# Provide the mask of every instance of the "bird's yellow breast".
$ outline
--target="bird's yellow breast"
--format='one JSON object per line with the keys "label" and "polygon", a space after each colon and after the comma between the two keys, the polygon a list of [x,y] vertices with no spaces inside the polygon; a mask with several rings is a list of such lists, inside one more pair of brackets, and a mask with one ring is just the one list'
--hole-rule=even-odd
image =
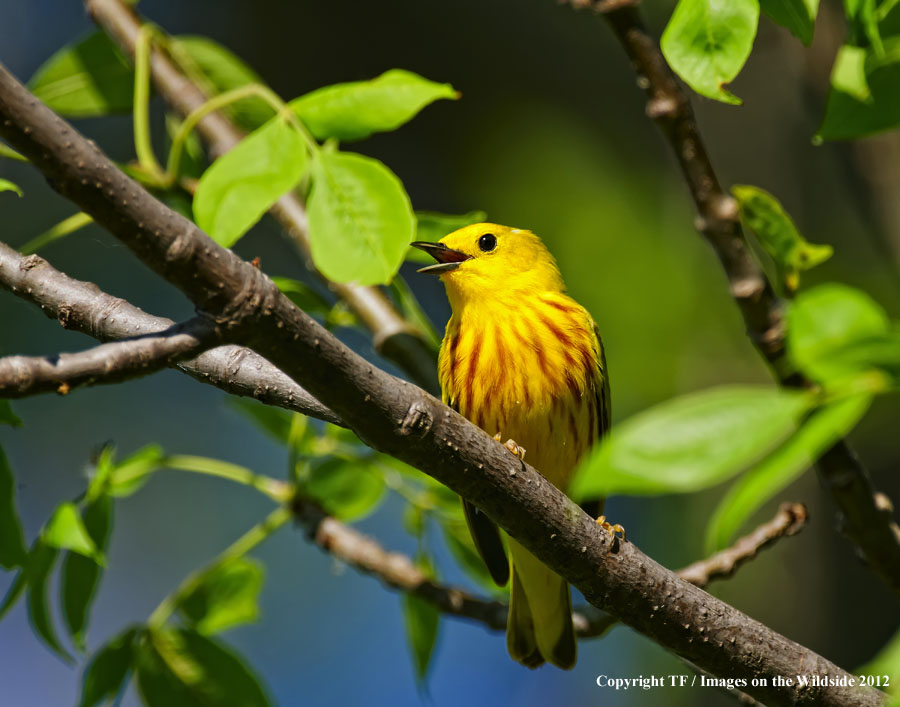
{"label": "bird's yellow breast", "polygon": [[561,292],[518,293],[516,297],[496,297],[486,301],[469,302],[454,308],[441,349],[439,373],[445,402],[490,434],[500,433],[504,439],[511,438],[528,451],[527,460],[554,484],[564,489],[578,460],[598,437],[605,415],[602,351],[591,317],[579,304]]}

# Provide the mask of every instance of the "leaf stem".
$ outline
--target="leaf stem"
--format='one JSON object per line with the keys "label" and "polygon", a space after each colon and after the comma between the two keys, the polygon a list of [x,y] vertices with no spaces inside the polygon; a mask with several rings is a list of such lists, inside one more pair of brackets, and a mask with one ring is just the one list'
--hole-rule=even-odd
{"label": "leaf stem", "polygon": [[292,493],[289,484],[267,476],[257,474],[244,467],[219,460],[189,455],[173,455],[165,458],[160,466],[164,468],[198,473],[228,479],[254,488],[277,502],[282,503],[290,499]]}
{"label": "leaf stem", "polygon": [[244,556],[260,544],[289,521],[293,515],[290,507],[282,506],[273,511],[262,521],[252,527],[206,566],[189,574],[175,590],[165,597],[146,621],[151,629],[158,629],[170,618],[183,598],[190,595],[204,580],[208,575],[227,563]]}
{"label": "leaf stem", "polygon": [[164,179],[163,171],[154,154],[150,135],[149,120],[149,106],[151,73],[150,68],[150,49],[152,40],[160,34],[157,29],[148,24],[143,24],[139,31],[135,47],[135,72],[133,116],[133,126],[136,156],[142,168],[154,177],[160,180]]}

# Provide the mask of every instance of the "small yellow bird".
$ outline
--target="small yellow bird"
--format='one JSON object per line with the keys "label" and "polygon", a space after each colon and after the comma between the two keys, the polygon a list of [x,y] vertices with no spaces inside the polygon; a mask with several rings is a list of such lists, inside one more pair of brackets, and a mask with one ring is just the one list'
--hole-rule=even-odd
{"label": "small yellow bird", "polygon": [[[579,460],[610,426],[610,402],[608,380],[602,344],[595,323],[587,311],[564,292],[565,287],[554,258],[537,236],[529,231],[484,222],[459,229],[437,243],[413,242],[438,262],[418,271],[441,275],[453,311],[440,350],[439,373],[444,402],[490,434],[509,436],[507,447],[522,456],[527,448],[529,462],[552,483],[564,491]],[[495,580],[502,586],[512,577],[506,645],[512,658],[533,669],[546,661],[566,670],[576,663],[577,647],[571,616],[571,594],[567,583],[510,537],[508,563],[496,525],[470,503],[463,501],[465,515],[476,546]]]}

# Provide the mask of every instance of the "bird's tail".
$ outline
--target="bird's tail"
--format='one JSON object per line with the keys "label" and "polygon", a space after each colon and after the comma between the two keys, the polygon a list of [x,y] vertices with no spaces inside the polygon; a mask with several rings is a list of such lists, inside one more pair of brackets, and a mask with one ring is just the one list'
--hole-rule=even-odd
{"label": "bird's tail", "polygon": [[510,537],[509,544],[512,565],[510,607],[507,628],[507,647],[512,658],[530,668],[536,668],[546,661],[562,669],[570,669],[574,667],[577,655],[577,648],[572,619],[571,596],[567,582],[543,564],[514,540]]}

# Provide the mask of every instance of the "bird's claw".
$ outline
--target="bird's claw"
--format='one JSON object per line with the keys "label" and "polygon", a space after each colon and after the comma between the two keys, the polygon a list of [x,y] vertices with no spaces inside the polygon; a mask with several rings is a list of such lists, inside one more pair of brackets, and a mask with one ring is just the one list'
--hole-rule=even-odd
{"label": "bird's claw", "polygon": [[607,531],[611,538],[617,538],[619,533],[621,533],[621,540],[626,541],[626,533],[624,528],[619,524],[610,524],[606,519],[606,515],[601,515],[596,521],[603,529]]}
{"label": "bird's claw", "polygon": [[[508,439],[504,445],[506,449],[516,456],[519,460],[524,462],[526,452],[525,448],[519,445],[512,439]],[[501,442],[501,433],[499,432],[494,435],[494,439],[498,442]]]}

